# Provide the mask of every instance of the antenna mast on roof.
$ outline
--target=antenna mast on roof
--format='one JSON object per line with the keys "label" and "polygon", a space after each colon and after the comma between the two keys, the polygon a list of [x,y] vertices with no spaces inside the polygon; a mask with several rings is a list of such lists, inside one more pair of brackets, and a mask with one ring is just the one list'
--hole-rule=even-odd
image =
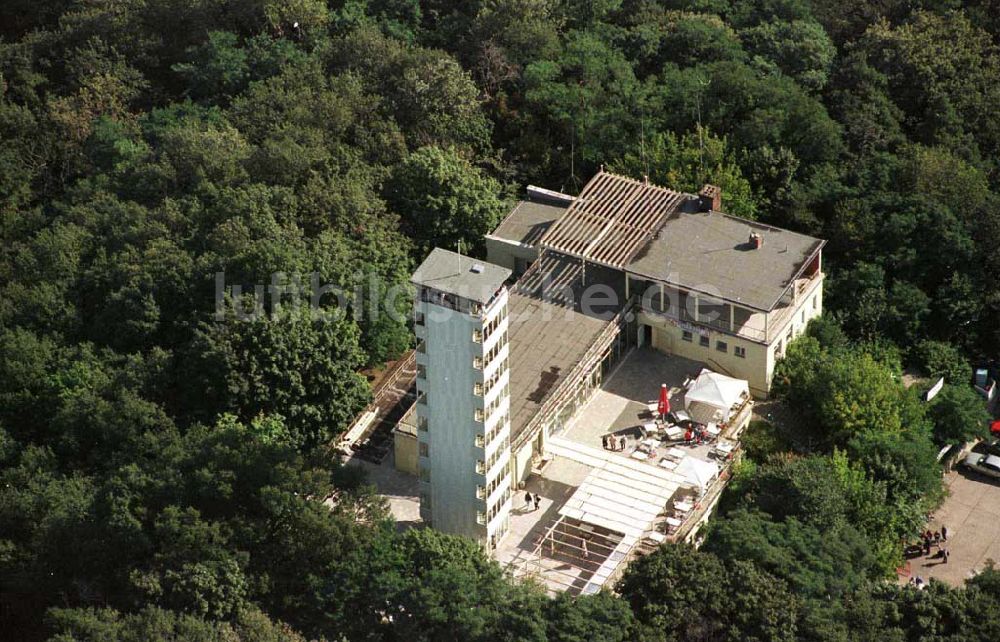
{"label": "antenna mast on roof", "polygon": [[644,168],[644,176],[648,177],[649,173],[649,169],[648,162],[646,155],[644,141],[644,118],[640,118],[640,141],[641,155]]}
{"label": "antenna mast on roof", "polygon": [[[702,91],[699,91],[697,95],[696,104],[696,110],[697,126],[699,141],[700,168],[701,180],[704,181],[708,178],[705,176],[704,155],[704,146],[703,131],[701,119],[701,107]],[[699,80],[698,82],[699,86],[703,88],[708,86],[708,81]]]}

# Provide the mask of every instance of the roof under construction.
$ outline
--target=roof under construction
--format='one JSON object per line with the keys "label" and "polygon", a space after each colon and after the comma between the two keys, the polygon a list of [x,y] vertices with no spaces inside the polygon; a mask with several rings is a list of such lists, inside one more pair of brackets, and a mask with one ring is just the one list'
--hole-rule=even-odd
{"label": "roof under construction", "polygon": [[679,192],[607,172],[602,170],[590,180],[559,220],[548,229],[539,242],[544,247],[571,256],[614,268],[625,268],[634,256],[660,228],[668,216],[686,201],[688,196]]}

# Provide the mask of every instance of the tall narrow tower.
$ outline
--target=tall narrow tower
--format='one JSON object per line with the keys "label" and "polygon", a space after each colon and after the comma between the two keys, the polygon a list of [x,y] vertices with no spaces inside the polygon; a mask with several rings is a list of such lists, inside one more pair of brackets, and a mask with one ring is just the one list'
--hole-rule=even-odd
{"label": "tall narrow tower", "polygon": [[508,530],[511,504],[507,314],[508,294],[504,283],[511,274],[509,270],[436,247],[411,277],[416,289],[414,309],[417,344],[417,414],[422,518],[436,529],[473,538],[492,550]]}

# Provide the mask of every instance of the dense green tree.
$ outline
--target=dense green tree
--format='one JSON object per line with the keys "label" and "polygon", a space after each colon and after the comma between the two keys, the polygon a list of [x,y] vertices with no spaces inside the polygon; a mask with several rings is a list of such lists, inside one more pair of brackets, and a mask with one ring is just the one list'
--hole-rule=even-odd
{"label": "dense green tree", "polygon": [[465,252],[483,253],[484,236],[494,229],[507,209],[501,184],[475,167],[454,148],[427,147],[416,151],[397,167],[386,190],[386,198],[391,208],[400,214],[409,235],[416,241],[421,252],[426,253],[435,246],[456,249],[461,241]]}
{"label": "dense green tree", "polygon": [[835,48],[823,28],[816,22],[798,20],[790,22],[777,21],[761,23],[740,33],[750,55],[760,57],[765,65],[772,65],[782,72],[796,79],[799,84],[812,91],[822,90],[828,81],[830,71],[836,52]]}
{"label": "dense green tree", "polygon": [[630,639],[635,625],[633,614],[627,603],[619,599],[609,591],[603,591],[595,595],[571,597],[569,593],[561,593],[548,603],[546,610],[546,619],[548,623],[545,639],[554,642],[574,642],[592,639],[598,639],[610,642],[624,642]]}
{"label": "dense green tree", "polygon": [[304,642],[304,638],[286,625],[271,620],[260,611],[250,610],[240,612],[233,623],[220,623],[187,614],[165,610],[155,607],[147,607],[134,614],[126,614],[110,609],[73,609],[59,608],[50,610],[46,616],[51,626],[57,632],[48,640],[55,642],[142,642],[150,640],[166,640],[173,639],[194,642],[221,642],[229,640],[239,640],[243,642]]}
{"label": "dense green tree", "polygon": [[828,101],[832,116],[843,126],[845,141],[852,152],[865,155],[894,148],[906,141],[902,131],[903,111],[891,100],[888,77],[870,64],[866,53],[852,50],[836,62],[829,92],[831,97]]}
{"label": "dense green tree", "polygon": [[671,11],[651,3],[646,3],[628,19],[628,34],[625,39],[625,49],[643,77],[659,72],[665,64],[672,63],[682,67],[687,67],[714,61],[744,60],[745,54],[735,30],[717,15]]}
{"label": "dense green tree", "polygon": [[983,399],[971,386],[965,383],[946,385],[931,401],[928,413],[933,425],[934,441],[939,444],[958,444],[988,436],[988,422],[990,417]]}
{"label": "dense green tree", "polygon": [[637,109],[640,105],[641,88],[627,60],[594,33],[587,31],[573,31],[557,57],[533,62],[525,68],[524,77],[526,106],[536,114],[533,126],[524,133],[518,147],[521,153],[545,154],[555,166],[557,179],[574,181],[576,187],[607,158],[612,158],[624,151],[623,142],[631,140],[640,126],[641,112]]}
{"label": "dense green tree", "polygon": [[780,522],[774,521],[760,513],[740,509],[714,524],[704,549],[725,559],[740,559],[752,561],[766,571],[787,582],[792,591],[810,598],[843,596],[850,591],[861,586],[867,578],[878,574],[871,551],[861,535],[852,527],[845,525],[823,530],[792,517]]}
{"label": "dense green tree", "polygon": [[955,346],[946,342],[936,341],[928,339],[920,342],[913,349],[913,360],[923,373],[932,377],[944,377],[946,382],[958,386],[970,382],[972,375],[972,371],[967,360]]}
{"label": "dense green tree", "polygon": [[[961,12],[937,13],[918,11],[905,23],[894,26],[885,20],[872,25],[859,42],[875,66],[887,74],[894,100],[911,118],[910,132],[919,142],[943,145],[974,157],[995,150],[998,143],[996,86],[989,79],[995,76],[1000,60],[989,34],[974,24]],[[942,46],[947,42],[960,43],[960,46]]]}
{"label": "dense green tree", "polygon": [[655,184],[672,186],[677,189],[696,194],[705,184],[713,184],[721,188],[724,212],[748,218],[756,218],[757,203],[749,183],[743,176],[732,151],[728,150],[726,140],[718,138],[707,131],[700,130],[678,137],[669,132],[651,135],[648,141],[644,141],[640,151],[627,153],[624,158],[611,164],[611,170],[636,177],[645,175]]}
{"label": "dense green tree", "polygon": [[661,640],[715,639],[720,640],[795,640],[799,603],[784,582],[747,562],[735,560],[728,566],[713,554],[696,551],[687,546],[668,544],[631,564],[619,584],[618,589],[635,614],[638,624],[637,632],[642,639]]}
{"label": "dense green tree", "polygon": [[278,306],[272,299],[270,314],[264,315],[263,300],[248,304],[244,298],[224,312],[224,319],[202,325],[189,349],[191,397],[205,399],[200,416],[210,419],[212,410],[232,412],[247,422],[260,414],[280,413],[287,422],[290,438],[295,445],[307,449],[326,443],[347,425],[368,400],[369,393],[366,382],[355,372],[363,362],[357,327],[346,318],[344,309],[311,309],[303,304]]}

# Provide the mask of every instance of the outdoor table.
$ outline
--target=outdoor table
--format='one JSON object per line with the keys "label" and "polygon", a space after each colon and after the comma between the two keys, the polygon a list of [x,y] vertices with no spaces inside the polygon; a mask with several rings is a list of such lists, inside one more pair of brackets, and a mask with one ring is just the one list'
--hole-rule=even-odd
{"label": "outdoor table", "polygon": [[685,430],[679,426],[671,424],[666,428],[665,432],[668,439],[675,441],[683,439],[685,434]]}
{"label": "outdoor table", "polygon": [[679,460],[686,456],[686,452],[676,447],[672,447],[667,450],[665,456],[669,457],[676,460]]}
{"label": "outdoor table", "polygon": [[648,459],[648,455],[642,451],[638,449],[631,453],[630,458],[642,461]]}
{"label": "outdoor table", "polygon": [[685,513],[690,512],[693,508],[693,503],[686,501],[678,501],[674,503],[674,509],[679,512]]}
{"label": "outdoor table", "polygon": [[718,437],[722,432],[720,428],[714,423],[710,423],[707,425],[706,432],[713,437]]}
{"label": "outdoor table", "polygon": [[666,541],[665,536],[661,533],[653,531],[646,535],[646,539],[653,541],[654,543],[661,544]]}
{"label": "outdoor table", "polygon": [[678,528],[682,525],[682,520],[672,517],[667,517],[665,521],[668,526],[670,531],[676,530]]}
{"label": "outdoor table", "polygon": [[666,458],[664,458],[658,463],[659,467],[663,468],[667,470],[674,470],[677,466],[677,462],[671,460]]}
{"label": "outdoor table", "polygon": [[734,445],[727,442],[717,444],[713,449],[713,452],[720,456],[724,457],[728,457],[732,453],[734,449]]}
{"label": "outdoor table", "polygon": [[641,445],[649,449],[655,449],[660,443],[658,439],[654,438],[648,438],[641,442]]}

